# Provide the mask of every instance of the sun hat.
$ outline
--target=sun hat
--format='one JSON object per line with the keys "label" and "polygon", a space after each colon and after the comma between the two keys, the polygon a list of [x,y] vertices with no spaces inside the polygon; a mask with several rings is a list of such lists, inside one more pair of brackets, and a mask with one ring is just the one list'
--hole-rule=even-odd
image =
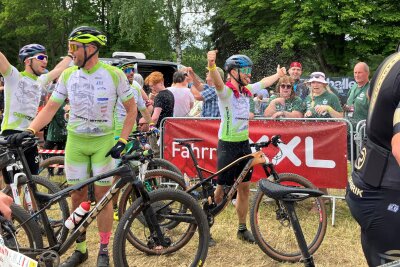
{"label": "sun hat", "polygon": [[311,72],[310,79],[306,82],[308,83],[315,82],[319,82],[324,84],[328,84],[328,83],[325,79],[325,74],[322,72],[313,72],[312,74]]}

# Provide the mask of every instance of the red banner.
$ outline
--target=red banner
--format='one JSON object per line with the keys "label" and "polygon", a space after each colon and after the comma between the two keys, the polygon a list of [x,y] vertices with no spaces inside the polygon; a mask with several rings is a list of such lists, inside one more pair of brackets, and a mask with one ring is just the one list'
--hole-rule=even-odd
{"label": "red banner", "polygon": [[[282,151],[272,146],[263,149],[264,153],[276,166],[277,171],[295,173],[305,177],[317,186],[323,188],[345,188],[347,181],[347,127],[345,122],[327,121],[307,121],[301,120],[297,121],[271,120],[251,120],[250,125],[250,142],[268,141],[272,136],[280,134],[284,144],[279,145]],[[195,176],[195,170],[187,149],[174,142],[173,138],[200,138],[204,141],[194,143],[192,147],[197,158],[200,166],[216,172],[218,132],[220,121],[211,119],[200,119],[190,118],[186,119],[170,118],[165,121],[163,129],[163,155],[165,159],[169,160],[190,176]],[[265,176],[263,169],[257,165],[253,174],[252,181],[256,181]]]}

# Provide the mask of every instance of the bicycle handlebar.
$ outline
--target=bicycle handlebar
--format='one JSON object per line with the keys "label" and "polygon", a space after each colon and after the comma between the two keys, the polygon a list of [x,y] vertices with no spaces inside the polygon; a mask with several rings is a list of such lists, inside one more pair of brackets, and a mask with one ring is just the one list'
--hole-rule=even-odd
{"label": "bicycle handlebar", "polygon": [[153,156],[153,152],[150,148],[149,150],[139,151],[134,151],[134,152],[130,154],[124,155],[121,157],[122,161],[137,160],[141,160],[143,158],[147,158]]}
{"label": "bicycle handlebar", "polygon": [[0,138],[0,146],[7,146],[11,148],[16,147],[23,147],[29,145],[34,146],[32,145],[37,145],[39,142],[40,141],[38,137],[34,136],[36,137],[28,137],[24,138],[21,144],[19,145],[13,145],[8,142],[6,137],[4,137]]}
{"label": "bicycle handlebar", "polygon": [[134,137],[139,137],[146,136],[155,135],[154,131],[149,131],[145,132],[135,131],[136,132],[132,132],[128,138],[127,141],[132,141],[132,139],[136,138]]}
{"label": "bicycle handlebar", "polygon": [[259,148],[267,147],[271,144],[275,146],[276,147],[278,147],[278,144],[284,142],[279,138],[282,136],[278,135],[274,135],[269,141],[265,142],[254,143],[250,144],[250,147],[254,147]]}

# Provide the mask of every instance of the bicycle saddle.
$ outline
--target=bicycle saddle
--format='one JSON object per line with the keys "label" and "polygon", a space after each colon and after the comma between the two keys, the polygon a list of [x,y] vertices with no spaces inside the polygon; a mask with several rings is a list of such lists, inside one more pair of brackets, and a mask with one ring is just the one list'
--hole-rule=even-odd
{"label": "bicycle saddle", "polygon": [[269,197],[276,200],[291,201],[296,201],[305,199],[309,197],[318,197],[324,194],[324,193],[316,189],[305,188],[286,186],[271,182],[267,179],[263,179],[259,181],[259,186],[263,193]]}
{"label": "bicycle saddle", "polygon": [[199,138],[174,138],[173,140],[178,143],[182,144],[187,143],[193,143],[203,141],[203,139]]}

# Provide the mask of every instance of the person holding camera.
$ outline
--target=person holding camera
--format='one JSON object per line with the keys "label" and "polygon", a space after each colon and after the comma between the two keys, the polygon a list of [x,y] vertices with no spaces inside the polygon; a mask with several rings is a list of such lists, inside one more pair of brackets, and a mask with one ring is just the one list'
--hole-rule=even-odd
{"label": "person holding camera", "polygon": [[[355,65],[354,70],[354,78],[356,82],[353,87],[349,90],[348,95],[347,101],[343,108],[345,112],[345,118],[351,122],[354,132],[358,122],[367,118],[368,111],[369,105],[369,100],[367,97],[368,91],[370,87],[369,76],[369,66],[364,62],[360,62]],[[353,139],[353,157],[354,158],[350,159],[351,153],[351,139],[348,135],[348,156],[349,160],[354,160],[356,157],[356,145]]]}

